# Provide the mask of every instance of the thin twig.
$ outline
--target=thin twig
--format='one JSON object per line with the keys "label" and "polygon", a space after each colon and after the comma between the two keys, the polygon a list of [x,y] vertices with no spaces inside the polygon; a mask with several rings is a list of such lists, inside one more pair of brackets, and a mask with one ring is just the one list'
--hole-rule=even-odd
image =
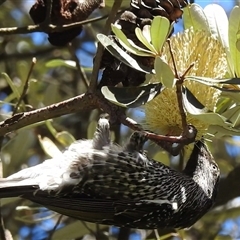
{"label": "thin twig", "polygon": [[179,112],[181,117],[182,127],[183,131],[183,135],[187,135],[188,137],[188,125],[186,117],[186,114],[184,110],[182,95],[182,86],[184,79],[184,77],[181,78],[178,73],[178,72],[175,60],[171,46],[170,40],[168,38],[167,42],[169,47],[169,51],[172,59],[174,68],[175,76],[177,78],[176,87],[176,91],[178,103]]}
{"label": "thin twig", "polygon": [[24,85],[23,90],[19,99],[18,100],[18,101],[13,111],[12,115],[15,115],[21,102],[25,96],[28,89],[29,83],[28,85],[30,77],[34,67],[36,63],[36,58],[33,58],[31,64],[26,80]]}
{"label": "thin twig", "polygon": [[[95,59],[92,73],[91,78],[89,90],[93,92],[96,89],[98,77],[98,74],[101,62],[103,51],[104,50],[103,46],[99,43],[98,44],[97,51]],[[111,10],[111,11],[105,25],[103,30],[102,33],[106,35],[107,34],[108,34],[111,24],[114,20],[118,11],[121,6],[122,0],[117,0],[116,2],[115,0]]]}
{"label": "thin twig", "polygon": [[172,59],[173,63],[174,70],[175,76],[178,80],[180,77],[179,77],[177,68],[175,60],[171,46],[171,44],[170,39],[167,39],[167,41],[169,48],[170,55]]}
{"label": "thin twig", "polygon": [[61,25],[56,25],[50,24],[46,26],[47,25],[43,25],[43,23],[35,25],[30,25],[23,27],[12,27],[0,28],[0,35],[2,36],[6,35],[21,34],[26,34],[34,32],[43,32],[48,33],[66,30],[81,26],[87,24],[91,23],[104,19],[108,17],[108,15],[105,15],[103,16],[90,19],[89,19],[82,21],[69,24]]}
{"label": "thin twig", "polygon": [[47,240],[51,240],[52,237],[57,228],[61,222],[61,221],[63,217],[63,215],[60,215],[55,225],[51,231],[50,230],[49,235],[47,239]]}

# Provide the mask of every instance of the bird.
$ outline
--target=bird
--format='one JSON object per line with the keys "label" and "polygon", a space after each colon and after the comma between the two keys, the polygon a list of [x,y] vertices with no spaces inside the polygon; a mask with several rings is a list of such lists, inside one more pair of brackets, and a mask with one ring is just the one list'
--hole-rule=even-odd
{"label": "bird", "polygon": [[78,140],[62,153],[36,166],[24,169],[6,178],[0,180],[0,198],[18,196],[30,200],[58,213],[84,221],[107,225],[114,225],[120,227],[140,229],[172,228],[181,229],[190,227],[212,208],[216,197],[220,173],[219,168],[212,155],[203,140],[196,142],[191,155],[183,171],[177,171],[149,157],[147,152],[142,148],[147,140],[146,135],[142,132],[134,132],[123,146],[118,145],[110,140],[110,126],[108,120],[101,118],[92,140]]}

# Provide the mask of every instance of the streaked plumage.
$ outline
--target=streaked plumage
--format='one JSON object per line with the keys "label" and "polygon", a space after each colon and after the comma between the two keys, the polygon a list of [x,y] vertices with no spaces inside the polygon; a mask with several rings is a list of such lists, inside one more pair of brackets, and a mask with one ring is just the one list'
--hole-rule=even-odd
{"label": "streaked plumage", "polygon": [[79,219],[91,222],[112,225],[144,229],[167,228],[182,228],[189,227],[193,224],[212,207],[216,194],[216,190],[219,177],[219,169],[212,156],[204,144],[200,140],[196,143],[192,154],[183,172],[176,171],[161,163],[148,158],[142,147],[146,139],[141,133],[135,132],[127,143],[122,147],[116,145],[111,142],[109,136],[109,125],[106,119],[100,119],[98,128],[92,140],[80,140],[73,144],[62,154],[39,165],[21,171],[5,179],[0,181],[0,197],[19,196],[31,200],[57,212]]}

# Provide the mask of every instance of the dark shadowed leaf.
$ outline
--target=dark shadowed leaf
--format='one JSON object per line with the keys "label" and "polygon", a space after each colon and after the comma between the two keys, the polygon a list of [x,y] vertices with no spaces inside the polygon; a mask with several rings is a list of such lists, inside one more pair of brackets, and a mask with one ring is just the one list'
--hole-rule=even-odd
{"label": "dark shadowed leaf", "polygon": [[151,68],[144,66],[137,62],[137,61],[124,51],[115,43],[109,38],[106,36],[102,34],[98,34],[97,37],[98,39],[105,48],[115,57],[119,60],[132,68],[133,68],[139,71],[147,73],[153,73],[153,71]]}
{"label": "dark shadowed leaf", "polygon": [[183,102],[184,106],[188,113],[192,115],[197,119],[207,123],[210,125],[216,125],[228,127],[232,127],[232,125],[228,120],[226,117],[222,116],[221,115],[211,111],[208,109],[200,102],[198,100],[191,92],[189,89],[184,86],[183,85],[182,92]]}
{"label": "dark shadowed leaf", "polygon": [[103,86],[101,90],[106,99],[120,106],[124,107],[133,108],[138,107],[150,101],[160,93],[164,88],[162,84],[160,83],[152,83],[150,84],[138,87],[126,87],[122,88],[116,87],[111,87]]}
{"label": "dark shadowed leaf", "polygon": [[194,76],[186,76],[185,80],[196,81],[206,85],[215,87],[217,84],[219,89],[221,89],[222,88],[218,85],[221,84],[227,84],[236,85],[240,85],[240,78],[236,78],[222,79],[215,79],[206,77]]}
{"label": "dark shadowed leaf", "polygon": [[183,102],[184,106],[189,113],[194,114],[200,114],[208,112],[208,109],[203,105],[198,100],[187,87],[183,86],[182,88],[182,92]]}

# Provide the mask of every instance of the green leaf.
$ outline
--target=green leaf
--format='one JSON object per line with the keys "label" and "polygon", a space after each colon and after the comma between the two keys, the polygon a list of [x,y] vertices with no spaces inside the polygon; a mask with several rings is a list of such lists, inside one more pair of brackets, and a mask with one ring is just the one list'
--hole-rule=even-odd
{"label": "green leaf", "polygon": [[175,84],[176,80],[173,72],[167,63],[162,60],[161,57],[156,57],[155,59],[154,68],[156,72],[156,75],[158,79],[161,83],[168,88],[172,88]]}
{"label": "green leaf", "polygon": [[221,94],[221,96],[229,98],[232,100],[237,103],[240,103],[240,96],[239,92],[229,91],[223,91]]}
{"label": "green leaf", "polygon": [[124,107],[133,108],[138,107],[150,101],[160,93],[164,88],[161,83],[153,83],[149,84],[137,87],[125,87],[121,88],[117,87],[108,87],[106,86],[102,87],[101,91],[105,98],[114,103],[117,105]]}
{"label": "green leaf", "polygon": [[236,47],[239,52],[240,50],[240,29],[237,33],[237,40]]}
{"label": "green leaf", "polygon": [[129,52],[135,54],[133,55],[142,56],[153,56],[154,54],[150,51],[146,49],[140,47],[135,44],[132,40],[127,38],[125,34],[123,33],[121,29],[120,29],[114,24],[111,25],[113,33],[115,34],[118,39],[119,43]]}
{"label": "green leaf", "polygon": [[57,147],[49,138],[45,137],[42,138],[39,134],[38,138],[41,146],[45,153],[49,156],[53,158],[54,157],[60,154],[61,154],[61,152]]}
{"label": "green leaf", "polygon": [[20,97],[20,93],[18,88],[13,82],[9,76],[5,73],[1,73],[1,74],[7,82],[13,92],[13,93],[15,97],[15,98],[19,99]]}
{"label": "green leaf", "polygon": [[233,77],[232,60],[230,54],[229,44],[228,37],[228,18],[225,11],[220,5],[216,4],[209,4],[204,8],[204,12],[208,20],[209,28],[212,36],[220,41],[227,55],[228,67],[230,72],[232,72]]}
{"label": "green leaf", "polygon": [[219,39],[222,44],[224,48],[228,48],[228,18],[225,11],[220,5],[216,4],[209,4],[204,8],[204,12],[207,18],[209,26],[210,31],[212,36]]}
{"label": "green leaf", "polygon": [[150,29],[151,37],[151,41],[153,46],[159,54],[160,53],[161,53],[162,48],[168,36],[170,27],[170,23],[168,19],[164,17],[159,16],[155,16],[153,20]]}
{"label": "green leaf", "polygon": [[[76,62],[71,60],[55,59],[53,60],[51,60],[46,63],[45,66],[49,68],[62,67],[66,67],[72,69],[77,69]],[[92,69],[91,67],[86,67],[82,66],[82,70],[83,68],[84,70],[89,72],[93,70]]]}
{"label": "green leaf", "polygon": [[239,129],[224,126],[216,125],[210,125],[208,129],[208,133],[212,134],[213,135],[215,136],[213,137],[220,138],[224,136],[240,136],[240,130],[237,130]]}
{"label": "green leaf", "polygon": [[229,121],[233,123],[233,127],[239,127],[240,123],[240,106],[238,105],[236,106],[235,106],[225,111],[222,115],[223,116],[227,118],[228,120]]}
{"label": "green leaf", "polygon": [[94,134],[96,130],[97,125],[97,121],[93,120],[95,121],[91,121],[88,126],[87,131],[87,137],[88,139],[92,139],[94,136]]}
{"label": "green leaf", "polygon": [[239,65],[240,59],[240,52],[237,47],[239,39],[238,34],[240,30],[240,8],[239,6],[235,6],[231,12],[229,18],[229,30],[228,34],[229,38],[229,42],[230,52],[235,72],[237,77],[240,77],[240,63]]}
{"label": "green leaf", "polygon": [[[223,88],[219,87],[221,86],[218,85],[223,84],[240,85],[240,78],[236,78],[220,79],[215,79],[206,77],[194,76],[186,76],[185,80],[187,80],[199,82],[206,85],[215,87],[216,86],[220,89],[226,90],[228,90]],[[227,91],[232,91],[234,90],[229,90]]]}
{"label": "green leaf", "polygon": [[[136,29],[135,27],[135,33],[139,41],[143,43],[150,51],[156,54],[159,53],[156,50],[147,38],[145,38],[141,29],[137,27]],[[145,30],[146,32],[146,27]]]}
{"label": "green leaf", "polygon": [[76,64],[76,62],[71,60],[56,59],[48,61],[45,65],[46,67],[51,68],[59,67],[63,66],[74,69],[77,69]]}
{"label": "green leaf", "polygon": [[133,58],[128,54],[122,50],[119,46],[106,36],[102,34],[97,34],[97,37],[98,39],[105,48],[115,57],[120,61],[133,68],[139,71],[147,73],[153,73],[152,69],[148,67],[144,66],[139,63]]}
{"label": "green leaf", "polygon": [[206,16],[202,7],[197,4],[193,3],[186,6],[183,10],[184,14],[183,15],[184,28],[186,29],[193,28],[194,31],[203,30],[207,32],[207,33],[211,33],[210,32],[208,21]]}
{"label": "green leaf", "polygon": [[74,137],[68,132],[67,131],[63,131],[58,133],[57,133],[55,137],[63,146],[67,147],[73,143],[75,141],[76,141]]}
{"label": "green leaf", "polygon": [[188,113],[193,116],[197,119],[207,123],[210,125],[228,126],[232,126],[232,124],[228,122],[227,118],[211,111],[208,109],[200,102],[198,100],[191,92],[189,89],[184,86],[183,85],[182,90],[183,104]]}

